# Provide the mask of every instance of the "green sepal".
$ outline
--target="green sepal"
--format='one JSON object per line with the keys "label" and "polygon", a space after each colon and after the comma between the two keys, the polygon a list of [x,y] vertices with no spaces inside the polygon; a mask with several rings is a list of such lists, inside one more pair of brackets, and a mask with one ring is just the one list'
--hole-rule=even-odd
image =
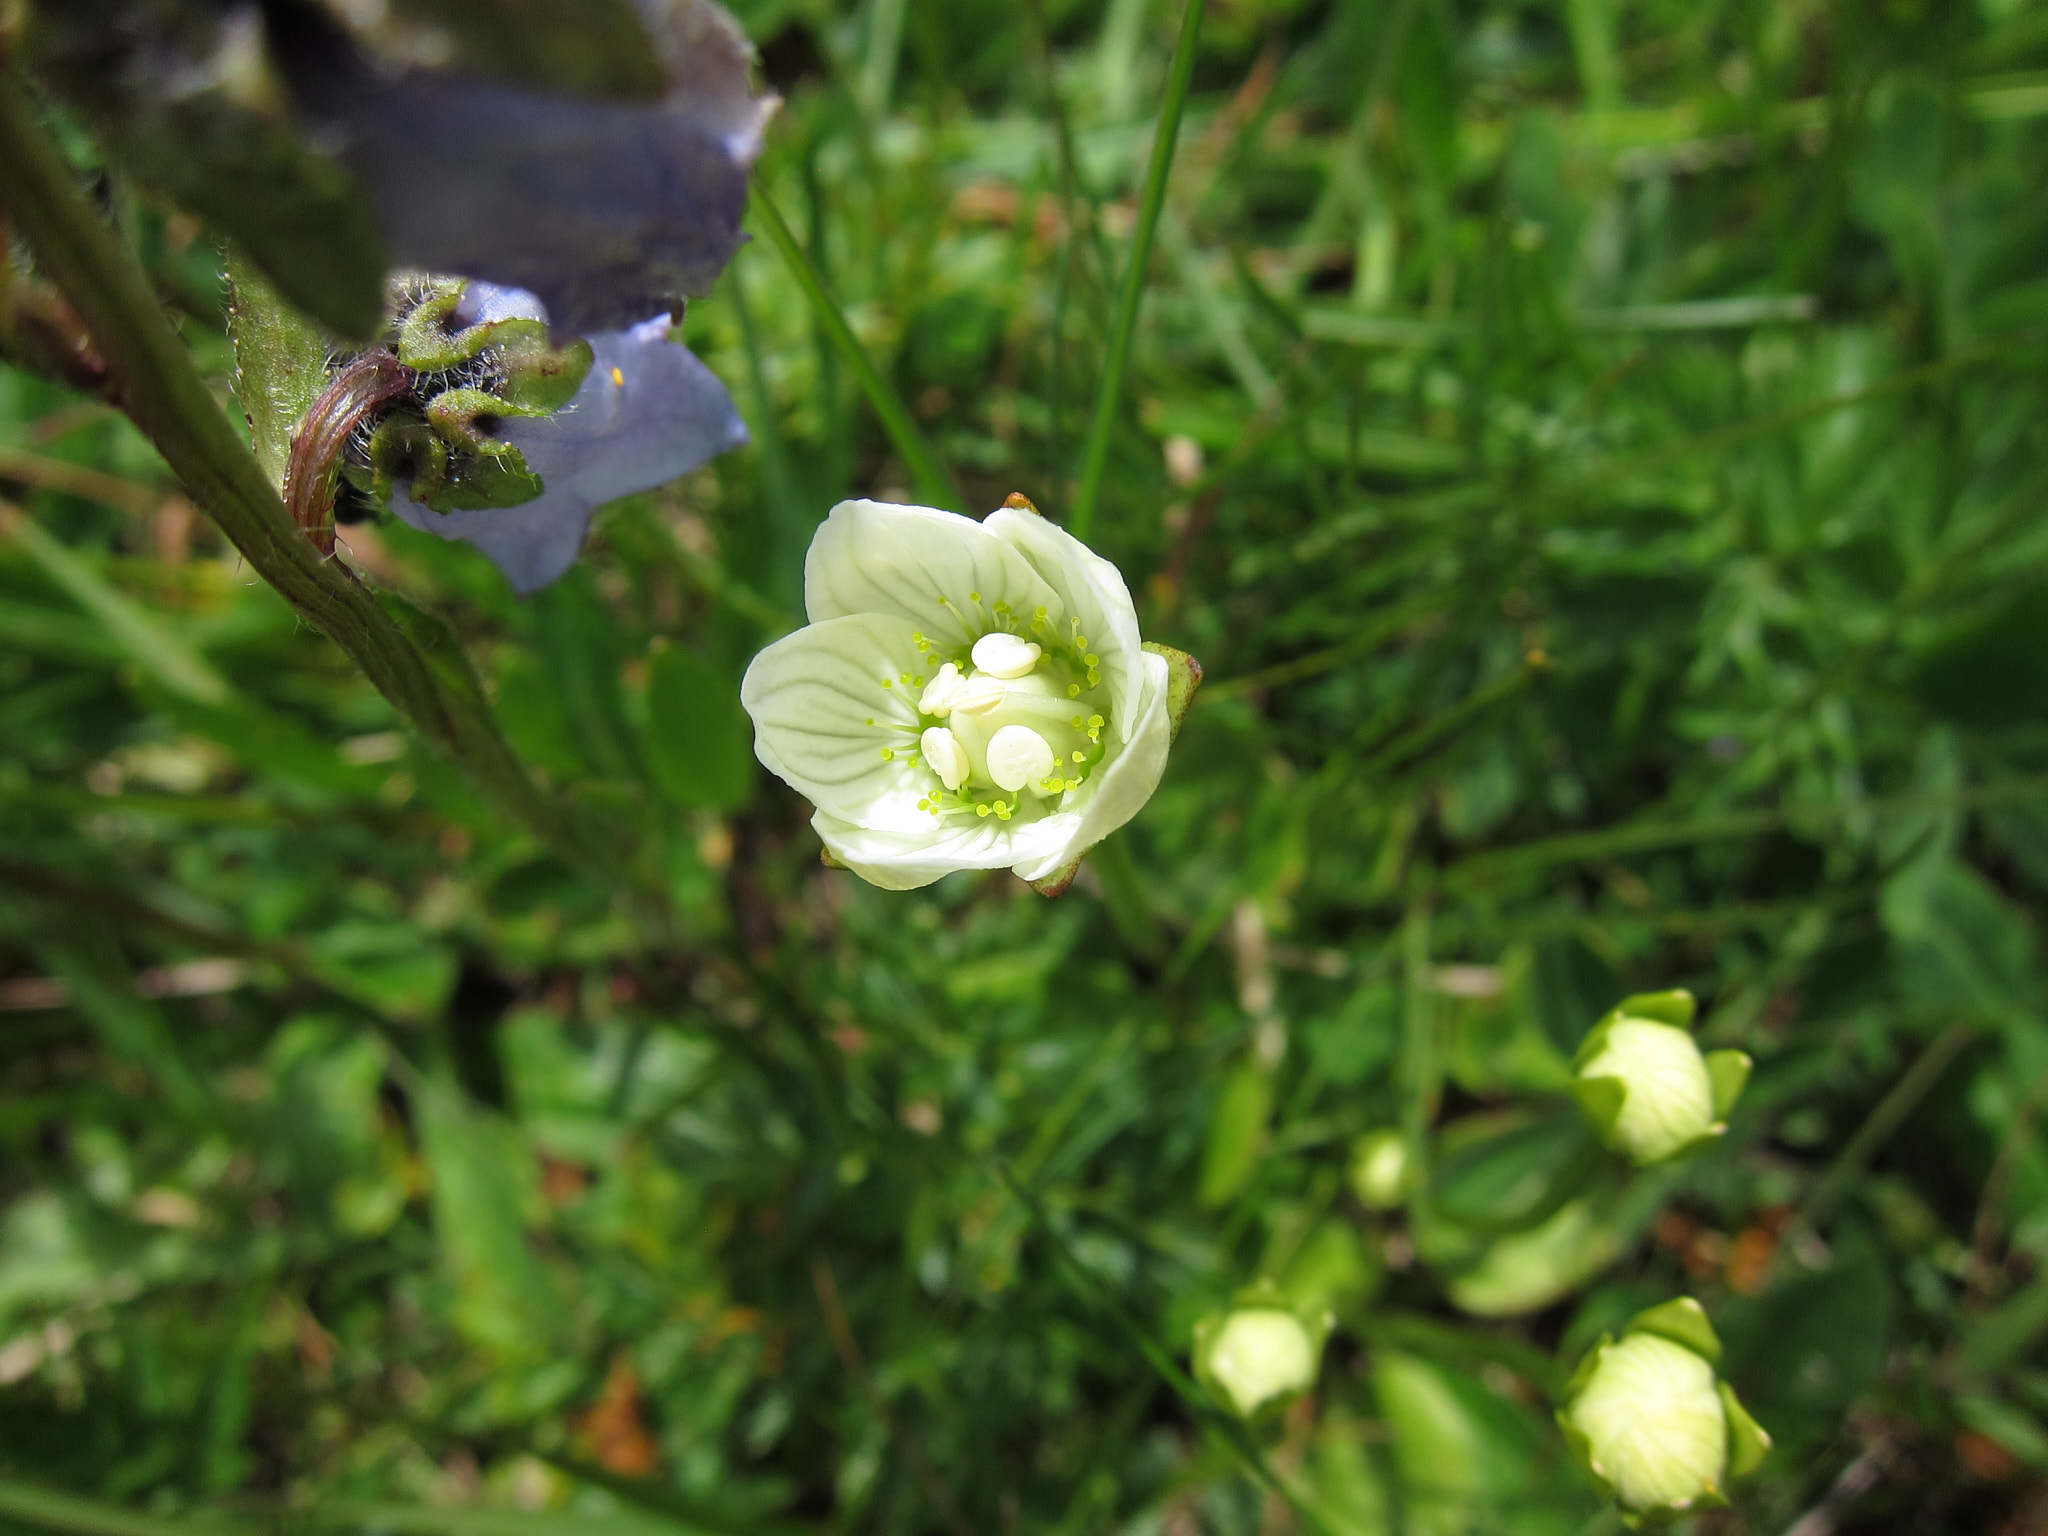
{"label": "green sepal", "polygon": [[407,414],[387,419],[371,436],[367,451],[370,464],[369,495],[387,505],[398,481],[409,480],[408,493],[412,500],[435,511],[500,509],[520,505],[537,498],[545,488],[542,480],[529,469],[522,454],[510,444],[498,443],[486,454],[452,453],[445,435],[417,417]]}
{"label": "green sepal", "polygon": [[226,266],[230,288],[229,329],[237,365],[236,391],[251,431],[251,448],[274,488],[283,491],[292,439],[305,415],[327,384],[332,343],[322,329],[283,298],[275,286],[238,247],[229,247]]}
{"label": "green sepal", "polygon": [[1056,898],[1065,894],[1076,878],[1084,856],[1078,854],[1073,860],[1051,874],[1029,882],[1033,889],[1046,898]]}
{"label": "green sepal", "polygon": [[1613,1483],[1597,1469],[1593,1458],[1589,1439],[1570,1417],[1566,1409],[1558,1409],[1554,1415],[1572,1460],[1595,1485],[1604,1500],[1614,1501]]}
{"label": "green sepal", "polygon": [[570,403],[585,382],[595,358],[589,342],[580,340],[558,349],[549,344],[545,327],[534,321],[514,320],[499,323],[504,328],[519,328],[493,342],[498,351],[494,360],[504,373],[504,382],[495,393],[535,415],[550,415]]}
{"label": "green sepal", "polygon": [[1603,1016],[1583,1038],[1573,1056],[1572,1067],[1574,1071],[1580,1070],[1604,1049],[1610,1030],[1621,1015],[1617,1008]]}
{"label": "green sepal", "polygon": [[504,451],[463,463],[423,497],[416,483],[412,499],[438,512],[502,509],[518,506],[538,498],[545,488],[541,478],[531,472],[518,450],[506,445]]}
{"label": "green sepal", "polygon": [[415,499],[434,490],[446,480],[448,452],[445,442],[427,423],[410,413],[389,418],[374,429],[365,448],[371,474],[369,493],[378,502],[388,504],[397,480],[410,478]]}
{"label": "green sepal", "polygon": [[507,416],[531,417],[541,413],[516,406],[480,389],[462,388],[444,391],[428,402],[425,408],[427,420],[451,447],[489,456],[517,455],[518,449],[479,426],[480,422]]}
{"label": "green sepal", "polygon": [[1572,1092],[1589,1122],[1605,1144],[1611,1145],[1627,1091],[1622,1079],[1606,1076],[1574,1079]]}
{"label": "green sepal", "polygon": [[1169,664],[1167,707],[1171,739],[1177,739],[1204,675],[1202,665],[1187,653],[1149,640],[1141,647],[1147,652],[1163,657]]}
{"label": "green sepal", "polygon": [[425,278],[419,280],[411,293],[406,292],[406,279],[394,279],[393,287],[398,295],[396,302],[411,302],[397,325],[396,348],[401,363],[417,372],[446,372],[473,358],[481,348],[481,334],[489,328],[478,324],[456,332],[446,328],[468,287],[466,279]]}
{"label": "green sepal", "polygon": [[1728,1383],[1722,1380],[1718,1387],[1728,1424],[1728,1470],[1731,1477],[1746,1476],[1760,1465],[1772,1447],[1772,1438],[1745,1409]]}
{"label": "green sepal", "polygon": [[1707,1053],[1704,1058],[1712,1087],[1714,1109],[1717,1119],[1725,1120],[1740,1096],[1751,1074],[1753,1063],[1747,1053],[1732,1048]]}
{"label": "green sepal", "polygon": [[1615,1341],[1612,1333],[1603,1331],[1596,1343],[1584,1354],[1560,1392],[1560,1401],[1568,1408],[1591,1381],[1605,1352]]}
{"label": "green sepal", "polygon": [[1702,1134],[1680,1145],[1662,1156],[1636,1162],[1637,1167],[1656,1167],[1676,1164],[1719,1142],[1728,1129],[1725,1123],[1717,1123]]}
{"label": "green sepal", "polygon": [[1696,1300],[1690,1297],[1680,1297],[1638,1313],[1624,1328],[1624,1337],[1640,1333],[1650,1334],[1689,1349],[1710,1363],[1719,1362],[1722,1346],[1703,1308]]}
{"label": "green sepal", "polygon": [[1662,992],[1630,995],[1619,1004],[1608,1017],[1625,1017],[1663,1023],[1686,1029],[1691,1029],[1697,1010],[1696,998],[1686,989],[1673,989]]}
{"label": "green sepal", "polygon": [[563,348],[553,347],[546,324],[524,316],[477,323],[452,332],[448,327],[469,287],[465,279],[412,279],[412,292],[401,291],[401,302],[411,303],[397,326],[396,348],[401,362],[416,373],[445,374],[477,365],[473,383],[490,386],[483,392],[504,402],[499,414],[548,415],[571,401],[587,377],[595,356],[588,342],[579,340]]}

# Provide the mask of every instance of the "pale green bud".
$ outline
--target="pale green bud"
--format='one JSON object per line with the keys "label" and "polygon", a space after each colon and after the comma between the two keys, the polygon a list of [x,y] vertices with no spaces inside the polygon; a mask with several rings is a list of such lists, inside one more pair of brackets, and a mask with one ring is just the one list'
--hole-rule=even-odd
{"label": "pale green bud", "polygon": [[1397,1130],[1381,1130],[1362,1136],[1354,1145],[1348,1171],[1350,1185],[1358,1200],[1369,1209],[1384,1210],[1396,1208],[1403,1202],[1407,1162],[1406,1142]]}
{"label": "pale green bud", "polygon": [[1605,1347],[1597,1369],[1568,1412],[1586,1441],[1593,1470],[1610,1481],[1618,1501],[1632,1510],[1682,1509],[1719,1492],[1726,1466],[1726,1419],[1709,1363],[1683,1346],[1643,1333]]}
{"label": "pale green bud", "polygon": [[1687,992],[1631,996],[1603,1019],[1581,1045],[1575,1069],[1578,1098],[1608,1143],[1640,1165],[1659,1162],[1679,1155],[1726,1131],[1725,1117],[1747,1079],[1750,1058],[1737,1050],[1703,1054],[1689,1031],[1695,1004]]}
{"label": "pale green bud", "polygon": [[1332,1319],[1327,1312],[1307,1317],[1268,1281],[1242,1293],[1232,1308],[1204,1319],[1195,1329],[1193,1359],[1196,1375],[1211,1392],[1247,1419],[1266,1406],[1305,1390],[1313,1384]]}
{"label": "pale green bud", "polygon": [[1754,1469],[1769,1448],[1769,1438],[1715,1374],[1720,1344],[1697,1301],[1683,1298],[1644,1312],[1631,1321],[1619,1342],[1605,1336],[1578,1368],[1558,1419],[1581,1462],[1631,1517],[1666,1514],[1723,1502],[1726,1480]]}

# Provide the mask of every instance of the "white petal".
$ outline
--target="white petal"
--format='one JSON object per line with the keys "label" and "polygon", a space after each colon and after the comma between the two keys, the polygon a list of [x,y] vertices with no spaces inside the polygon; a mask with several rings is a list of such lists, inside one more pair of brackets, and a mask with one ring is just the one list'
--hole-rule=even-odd
{"label": "white petal", "polygon": [[1045,878],[1131,820],[1151,797],[1163,774],[1172,737],[1165,704],[1170,668],[1163,657],[1140,651],[1129,739],[1091,775],[1076,811],[1049,818],[1039,826],[1062,824],[1067,835],[1042,859],[1014,866],[1014,872],[1026,881]]}
{"label": "white petal", "polygon": [[1043,652],[1039,645],[1014,634],[998,631],[985,635],[973,645],[971,656],[974,666],[983,672],[1002,679],[1018,679],[1033,671]]}
{"label": "white petal", "polygon": [[1050,776],[1055,763],[1055,756],[1050,745],[1039,733],[1026,725],[1005,725],[995,732],[989,743],[986,755],[990,777],[1004,791],[1015,792]]}
{"label": "white petal", "polygon": [[741,700],[756,725],[756,752],[762,763],[820,808],[868,825],[912,828],[929,824],[930,816],[915,805],[929,789],[929,776],[907,762],[916,739],[915,686],[903,683],[903,674],[920,675],[925,662],[911,637],[915,626],[902,618],[860,614],[813,625],[780,639],[757,655],[742,682]]}
{"label": "white petal", "polygon": [[939,726],[926,729],[920,737],[920,750],[926,764],[936,773],[949,791],[958,789],[968,778],[972,772],[968,754],[950,729]]}
{"label": "white petal", "polygon": [[[1119,724],[1131,706],[1130,692],[1137,680],[1135,657],[1141,654],[1141,638],[1134,603],[1119,570],[1065,531],[1038,514],[1003,507],[990,515],[982,526],[1017,550],[1047,584],[1062,593],[1067,613],[1079,619],[1091,652],[1100,656],[1101,672],[1109,689],[1112,716]],[[1055,613],[1053,640],[1065,640],[1070,626]]]}
{"label": "white petal", "polygon": [[1047,852],[1063,843],[1072,816],[1057,815],[1029,823],[1004,822],[994,817],[933,819],[926,814],[927,830],[921,833],[877,829],[859,826],[820,810],[811,823],[835,858],[858,876],[885,890],[919,889],[956,870],[1003,868],[1025,862],[1035,866],[1044,862]]}
{"label": "white petal", "polygon": [[811,543],[805,569],[805,607],[812,622],[858,613],[886,613],[903,617],[941,646],[961,650],[996,625],[993,616],[998,602],[1027,623],[1041,605],[1051,621],[1065,623],[1062,599],[1014,546],[971,519],[929,508],[891,505],[862,500],[837,504]]}

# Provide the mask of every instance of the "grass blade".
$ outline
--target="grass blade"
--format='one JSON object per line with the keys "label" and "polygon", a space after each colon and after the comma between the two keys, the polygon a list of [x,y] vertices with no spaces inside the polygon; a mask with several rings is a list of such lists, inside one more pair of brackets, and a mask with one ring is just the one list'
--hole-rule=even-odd
{"label": "grass blade", "polygon": [[1086,540],[1092,531],[1138,312],[1143,296],[1150,252],[1157,233],[1195,57],[1206,0],[1186,0],[1140,203],[1136,229],[1112,325],[1110,341],[1069,525],[1076,538]]}
{"label": "grass blade", "polygon": [[68,1533],[72,1536],[248,1536],[257,1526],[216,1513],[172,1519],[7,1479],[0,1482],[0,1516],[46,1530]]}
{"label": "grass blade", "polygon": [[780,253],[843,360],[852,371],[914,481],[917,493],[934,505],[964,512],[967,502],[899,395],[876,367],[786,220],[767,195],[757,189],[751,203],[754,219]]}

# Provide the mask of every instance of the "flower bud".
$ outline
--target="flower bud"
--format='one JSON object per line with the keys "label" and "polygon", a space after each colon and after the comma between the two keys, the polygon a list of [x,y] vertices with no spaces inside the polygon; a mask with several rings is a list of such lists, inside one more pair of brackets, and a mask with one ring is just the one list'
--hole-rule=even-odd
{"label": "flower bud", "polygon": [[1664,1161],[1685,1153],[1726,1131],[1725,1118],[1747,1079],[1751,1060],[1739,1050],[1702,1054],[1689,1031],[1696,1006],[1689,992],[1677,991],[1626,998],[1591,1031],[1577,1053],[1575,1090],[1583,1108],[1609,1145],[1641,1165]]}
{"label": "flower bud", "polygon": [[1263,1407],[1309,1388],[1315,1379],[1322,1347],[1333,1320],[1327,1312],[1306,1317],[1268,1280],[1239,1294],[1230,1309],[1204,1319],[1195,1328],[1193,1354],[1195,1373],[1206,1387],[1241,1417],[1250,1418]]}
{"label": "flower bud", "polygon": [[1359,1202],[1371,1210],[1388,1210],[1398,1207],[1403,1202],[1407,1160],[1406,1145],[1400,1132],[1388,1128],[1363,1135],[1354,1145],[1348,1169],[1348,1181]]}
{"label": "flower bud", "polygon": [[1769,1449],[1771,1439],[1747,1414],[1727,1384],[1715,1380],[1720,1343],[1698,1302],[1682,1298],[1642,1312],[1628,1324],[1619,1342],[1605,1335],[1576,1371],[1557,1419],[1580,1462],[1630,1516],[1676,1513],[1701,1505],[1723,1503],[1725,1480],[1752,1471]]}

